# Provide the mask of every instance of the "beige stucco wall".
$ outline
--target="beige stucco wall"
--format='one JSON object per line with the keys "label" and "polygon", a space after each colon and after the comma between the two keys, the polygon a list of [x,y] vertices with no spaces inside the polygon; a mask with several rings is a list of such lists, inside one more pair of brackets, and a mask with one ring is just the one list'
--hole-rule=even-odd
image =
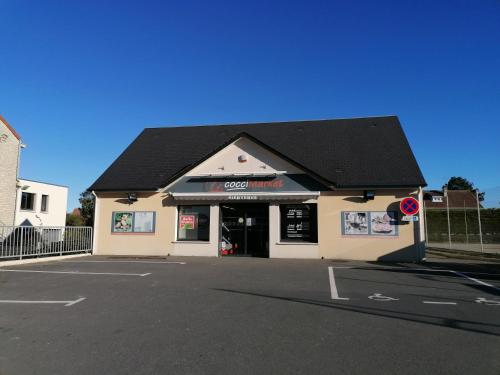
{"label": "beige stucco wall", "polygon": [[[138,201],[129,206],[125,193],[98,193],[95,253],[113,255],[146,255],[164,256],[169,255],[204,256],[217,256],[219,236],[219,203],[214,201],[176,201],[162,193],[138,193]],[[417,234],[418,223],[399,223],[397,236],[386,237],[372,236],[352,236],[342,235],[341,211],[399,211],[399,201],[406,196],[416,196],[416,190],[402,190],[377,190],[374,200],[365,202],[362,198],[363,191],[340,191],[324,193],[318,198],[318,244],[293,244],[280,242],[280,223],[279,202],[270,202],[269,213],[270,222],[269,235],[269,250],[271,258],[316,258],[365,260],[412,261],[418,259]],[[176,242],[177,215],[177,204],[211,204],[210,241]],[[156,230],[154,234],[117,234],[111,232],[112,211],[156,211]]]}
{"label": "beige stucco wall", "polygon": [[[126,193],[98,193],[96,208],[96,231],[94,253],[104,255],[114,255],[165,256],[169,255],[192,256],[218,256],[219,220],[219,206],[215,203],[211,205],[210,214],[210,241],[176,241],[177,215],[177,204],[190,205],[211,204],[206,202],[191,202],[187,201],[177,202],[163,193],[137,193],[138,200],[132,204],[128,204]],[[112,221],[112,214],[116,211],[154,211],[156,214],[155,233],[151,234],[135,233],[112,233],[111,229]]]}
{"label": "beige stucco wall", "polygon": [[341,218],[342,211],[382,211],[389,210],[398,212],[400,218],[399,203],[404,197],[411,196],[418,198],[416,190],[411,189],[403,190],[376,190],[375,200],[365,201],[362,198],[363,191],[340,191],[325,193],[318,198],[318,221],[319,255],[325,258],[363,260],[384,260],[393,261],[404,260],[408,261],[417,260],[418,254],[416,242],[418,244],[417,233],[418,223],[403,223],[399,220],[398,236],[385,237],[375,236],[352,236],[342,235]]}
{"label": "beige stucco wall", "polygon": [[[303,173],[300,169],[280,158],[273,153],[250,140],[246,138],[240,138],[220,151],[216,154],[188,172],[186,176],[193,176],[210,173],[225,173],[223,174],[254,172],[272,173],[278,171],[285,171],[288,173]],[[238,155],[246,155],[247,161],[242,163],[238,161]]]}
{"label": "beige stucco wall", "polygon": [[[96,219],[94,253],[98,254],[115,255],[144,255],[165,256],[171,252],[175,229],[174,223],[175,213],[175,207],[166,205],[166,194],[156,193],[137,193],[138,200],[129,206],[126,193],[98,193],[96,208]],[[155,234],[150,234],[111,233],[111,230],[113,211],[155,211],[156,215]]]}
{"label": "beige stucco wall", "polygon": [[0,225],[14,225],[15,210],[16,204],[16,189],[18,166],[20,147],[20,142],[0,119]]}

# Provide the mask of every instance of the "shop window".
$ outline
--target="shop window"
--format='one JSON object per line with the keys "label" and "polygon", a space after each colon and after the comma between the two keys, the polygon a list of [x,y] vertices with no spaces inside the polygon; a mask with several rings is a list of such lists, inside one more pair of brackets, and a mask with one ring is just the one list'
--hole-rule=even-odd
{"label": "shop window", "polygon": [[317,219],[317,204],[285,204],[280,206],[281,220],[281,241],[286,242],[306,242],[317,243],[318,236]]}
{"label": "shop window", "polygon": [[41,200],[41,212],[47,212],[48,210],[48,195],[42,195]]}
{"label": "shop window", "polygon": [[178,206],[177,240],[182,241],[209,241],[210,219],[210,206],[206,205],[201,206]]}
{"label": "shop window", "polygon": [[22,192],[21,201],[21,210],[34,210],[35,195],[34,193]]}
{"label": "shop window", "polygon": [[121,211],[119,212],[112,212],[112,233],[154,233],[155,229],[155,211]]}

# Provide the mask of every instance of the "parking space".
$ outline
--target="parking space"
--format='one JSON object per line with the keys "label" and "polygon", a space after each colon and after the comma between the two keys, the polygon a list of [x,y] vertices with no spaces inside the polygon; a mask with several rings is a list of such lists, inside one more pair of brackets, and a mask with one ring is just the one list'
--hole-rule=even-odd
{"label": "parking space", "polygon": [[494,265],[429,263],[424,265],[353,262],[335,262],[324,260],[284,260],[245,258],[142,258],[88,257],[0,268],[0,373],[47,374],[133,373],[138,374],[173,373],[205,374],[210,373],[333,373],[358,374],[373,373],[374,366],[380,366],[385,374],[408,373],[450,373],[497,374],[500,367],[500,270]]}

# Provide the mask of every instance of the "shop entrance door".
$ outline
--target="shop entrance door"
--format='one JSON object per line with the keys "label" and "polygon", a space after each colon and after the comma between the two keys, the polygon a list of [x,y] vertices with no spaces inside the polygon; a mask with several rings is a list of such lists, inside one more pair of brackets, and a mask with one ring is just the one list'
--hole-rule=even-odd
{"label": "shop entrance door", "polygon": [[269,205],[252,203],[250,204],[229,204],[223,203],[220,205],[221,219],[221,233],[220,250],[222,255],[265,257],[269,257]]}

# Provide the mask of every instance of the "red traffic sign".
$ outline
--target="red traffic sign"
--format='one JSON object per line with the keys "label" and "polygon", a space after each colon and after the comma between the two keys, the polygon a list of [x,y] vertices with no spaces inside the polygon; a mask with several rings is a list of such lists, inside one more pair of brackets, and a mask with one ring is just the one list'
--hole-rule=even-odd
{"label": "red traffic sign", "polygon": [[409,197],[403,199],[400,203],[400,211],[406,215],[414,215],[418,213],[419,211],[420,206],[419,202],[415,198]]}

